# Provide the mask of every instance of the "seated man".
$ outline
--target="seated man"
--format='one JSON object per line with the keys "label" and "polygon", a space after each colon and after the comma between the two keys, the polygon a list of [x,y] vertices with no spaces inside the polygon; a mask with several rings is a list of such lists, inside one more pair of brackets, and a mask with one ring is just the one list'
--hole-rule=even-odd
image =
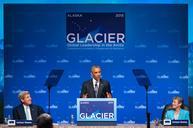
{"label": "seated man", "polygon": [[53,128],[53,121],[50,115],[45,113],[43,114],[41,114],[37,119],[37,128]]}
{"label": "seated man", "polygon": [[183,99],[180,97],[177,96],[173,98],[172,107],[172,109],[170,109],[166,112],[165,119],[178,120],[188,120],[190,124],[190,122],[189,111],[181,108],[181,107],[183,103]]}
{"label": "seated man", "polygon": [[112,98],[110,83],[106,80],[101,79],[101,70],[100,66],[94,65],[91,69],[91,73],[92,79],[88,80],[84,82],[83,81],[80,97],[83,98]]}
{"label": "seated man", "polygon": [[35,105],[32,104],[32,100],[30,96],[30,93],[27,91],[21,91],[18,96],[20,100],[21,104],[13,108],[13,119],[18,120],[33,120],[31,121],[35,122],[37,121],[37,117],[43,113],[45,113],[43,109],[39,106]]}

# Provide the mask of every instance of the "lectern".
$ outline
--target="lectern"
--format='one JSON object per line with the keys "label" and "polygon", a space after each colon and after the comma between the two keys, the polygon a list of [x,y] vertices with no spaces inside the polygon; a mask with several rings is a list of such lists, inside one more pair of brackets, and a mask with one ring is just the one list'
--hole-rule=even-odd
{"label": "lectern", "polygon": [[117,119],[117,102],[116,98],[78,98],[77,101],[77,125],[82,126],[112,126],[116,125]]}

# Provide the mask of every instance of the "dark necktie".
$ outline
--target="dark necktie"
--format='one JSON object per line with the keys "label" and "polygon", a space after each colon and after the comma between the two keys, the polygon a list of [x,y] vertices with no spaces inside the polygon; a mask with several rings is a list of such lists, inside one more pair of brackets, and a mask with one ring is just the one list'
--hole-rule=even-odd
{"label": "dark necktie", "polygon": [[98,83],[97,85],[98,81],[97,83],[96,81],[94,89],[95,93],[95,97],[97,98],[98,90]]}

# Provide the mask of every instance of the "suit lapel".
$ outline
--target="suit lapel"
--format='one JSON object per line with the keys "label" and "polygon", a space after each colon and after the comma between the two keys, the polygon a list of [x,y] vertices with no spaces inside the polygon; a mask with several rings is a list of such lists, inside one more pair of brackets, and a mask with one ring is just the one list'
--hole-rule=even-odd
{"label": "suit lapel", "polygon": [[180,110],[178,119],[181,119],[183,116],[184,115],[181,109]]}
{"label": "suit lapel", "polygon": [[22,116],[21,118],[23,119],[27,119],[26,118],[24,107],[25,106],[21,105],[21,111],[20,109],[21,113],[21,117]]}
{"label": "suit lapel", "polygon": [[95,98],[95,93],[93,85],[93,82],[91,78],[90,82],[89,86],[90,84],[90,89],[88,89],[92,92],[90,92],[91,98]]}
{"label": "suit lapel", "polygon": [[174,118],[175,111],[173,111],[175,110],[171,111],[171,116],[173,120]]}
{"label": "suit lapel", "polygon": [[98,92],[97,97],[100,98],[102,94],[103,86],[104,86],[102,80],[100,80]]}
{"label": "suit lapel", "polygon": [[34,120],[34,113],[35,115],[34,109],[32,105],[30,105],[30,109],[32,120]]}

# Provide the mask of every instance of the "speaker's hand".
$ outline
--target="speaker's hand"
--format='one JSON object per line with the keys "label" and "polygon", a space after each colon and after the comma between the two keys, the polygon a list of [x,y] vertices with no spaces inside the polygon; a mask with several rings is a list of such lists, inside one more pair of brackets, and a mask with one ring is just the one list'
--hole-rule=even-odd
{"label": "speaker's hand", "polygon": [[111,93],[107,92],[106,93],[106,97],[108,98],[112,98],[112,97]]}
{"label": "speaker's hand", "polygon": [[88,96],[87,92],[86,94],[83,94],[82,98],[87,98]]}

